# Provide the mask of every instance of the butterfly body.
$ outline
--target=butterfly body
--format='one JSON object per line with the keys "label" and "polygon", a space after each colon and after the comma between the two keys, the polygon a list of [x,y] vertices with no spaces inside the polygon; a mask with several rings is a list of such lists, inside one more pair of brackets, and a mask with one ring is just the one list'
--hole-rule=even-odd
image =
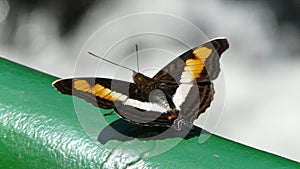
{"label": "butterfly body", "polygon": [[158,126],[173,127],[178,130],[185,126],[191,127],[195,119],[209,107],[213,99],[214,89],[212,81],[217,77],[220,71],[219,64],[220,55],[228,48],[228,43],[226,39],[222,38],[218,38],[210,41],[186,52],[175,59],[161,70],[152,78],[146,76],[141,73],[133,72],[132,78],[133,83],[128,82],[115,79],[97,78],[81,78],[61,79],[52,83],[61,93],[73,95],[80,97],[98,107],[106,109],[112,109],[124,119],[137,124],[149,126]]}

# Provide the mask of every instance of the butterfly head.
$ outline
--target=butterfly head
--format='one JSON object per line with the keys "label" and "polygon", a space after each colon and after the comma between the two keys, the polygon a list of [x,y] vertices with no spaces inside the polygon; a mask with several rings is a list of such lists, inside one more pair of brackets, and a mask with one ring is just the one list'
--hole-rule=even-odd
{"label": "butterfly head", "polygon": [[145,90],[150,89],[148,90],[153,89],[154,83],[153,79],[150,78],[146,76],[141,73],[133,71],[132,80],[133,78],[134,83],[138,85],[141,89],[147,89]]}
{"label": "butterfly head", "polygon": [[142,74],[138,72],[133,71],[132,78],[135,84],[139,84],[143,83],[144,80],[145,82],[145,77],[147,77]]}

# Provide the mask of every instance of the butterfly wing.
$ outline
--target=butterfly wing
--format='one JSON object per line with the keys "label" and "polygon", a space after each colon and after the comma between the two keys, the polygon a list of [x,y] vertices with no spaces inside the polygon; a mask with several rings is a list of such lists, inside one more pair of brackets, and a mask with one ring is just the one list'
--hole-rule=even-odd
{"label": "butterfly wing", "polygon": [[[123,118],[132,122],[144,125],[152,125],[171,126],[176,119],[185,119],[193,124],[194,119],[209,106],[214,94],[213,85],[210,81],[216,79],[220,71],[219,64],[220,55],[228,48],[228,43],[226,39],[215,39],[201,45],[183,54],[174,60],[156,74],[153,78],[156,84],[164,92],[166,99],[158,94],[153,101],[141,97],[151,95],[151,93],[139,93],[140,87],[133,83],[117,80],[101,78],[84,78],[62,79],[54,82],[53,86],[57,88],[61,93],[65,94],[74,95],[83,99],[98,107],[106,109],[113,109]],[[176,109],[173,108],[175,104]],[[196,87],[196,92],[194,92]]]}
{"label": "butterfly wing", "polygon": [[159,102],[151,102],[142,98],[141,93],[137,92],[139,88],[136,84],[118,80],[102,78],[71,78],[69,79],[61,79],[53,82],[53,86],[59,91],[63,94],[73,95],[83,99],[97,107],[105,109],[113,109],[123,118],[127,120],[138,124],[147,125],[155,125],[170,126],[172,122],[170,118],[174,119],[176,115],[171,112],[167,113],[170,109],[167,105],[163,105]]}
{"label": "butterfly wing", "polygon": [[182,82],[191,81],[196,80],[196,82],[207,82],[216,79],[220,71],[219,62],[221,55],[229,46],[227,39],[223,38],[217,38],[203,44],[195,48],[188,51],[181,55],[177,58],[172,61],[167,65],[153,77],[155,80],[164,82],[168,83],[172,83],[174,82],[179,83],[182,78]]}
{"label": "butterfly wing", "polygon": [[[186,52],[175,59],[166,66],[153,77],[155,80],[166,84],[164,89],[163,89],[166,93],[166,95],[172,96],[172,100],[176,107],[176,109],[180,110],[178,117],[187,121],[191,123],[202,113],[209,107],[213,99],[214,91],[212,80],[216,79],[220,71],[219,60],[222,54],[229,46],[228,41],[224,38],[218,38],[212,40]],[[167,87],[172,86],[174,87]]]}
{"label": "butterfly wing", "polygon": [[135,84],[119,80],[115,80],[103,78],[71,78],[69,79],[61,79],[53,82],[53,86],[59,91],[64,94],[74,95],[85,100],[90,103],[91,103],[95,106],[105,109],[110,109],[115,108],[114,102],[124,102],[131,94],[131,97],[137,97],[128,91],[134,91],[137,87]]}

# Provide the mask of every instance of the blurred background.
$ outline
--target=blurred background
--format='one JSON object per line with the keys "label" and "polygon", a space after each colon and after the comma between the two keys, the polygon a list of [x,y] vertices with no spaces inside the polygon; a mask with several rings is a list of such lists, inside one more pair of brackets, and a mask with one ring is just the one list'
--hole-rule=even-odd
{"label": "blurred background", "polygon": [[[213,133],[247,145],[279,155],[300,162],[300,150],[297,145],[300,141],[298,133],[300,129],[300,29],[300,0],[275,0],[271,1],[265,0],[228,0],[224,1],[218,0],[196,0],[190,1],[168,0],[164,1],[154,0],[150,2],[145,0],[136,1],[88,0],[84,1],[78,0],[54,0],[50,1],[34,0],[0,0],[0,56],[49,74],[59,77],[73,77],[77,64],[85,65],[83,69],[95,69],[82,59],[78,60],[81,50],[93,33],[108,23],[121,17],[140,12],[159,12],[183,18],[195,25],[209,38],[223,36],[229,39],[230,49],[225,52],[222,59],[222,71],[225,81],[225,108],[217,127]],[[186,51],[178,48],[176,44],[172,44],[176,55]],[[159,45],[163,48],[171,45],[166,39]],[[95,46],[105,46],[105,39],[96,43]],[[144,39],[140,39],[139,43],[146,43]],[[185,34],[184,36],[193,37],[193,34]],[[98,77],[102,75],[101,71],[97,73]],[[119,53],[116,47],[114,52]],[[116,32],[127,27],[122,27]]]}

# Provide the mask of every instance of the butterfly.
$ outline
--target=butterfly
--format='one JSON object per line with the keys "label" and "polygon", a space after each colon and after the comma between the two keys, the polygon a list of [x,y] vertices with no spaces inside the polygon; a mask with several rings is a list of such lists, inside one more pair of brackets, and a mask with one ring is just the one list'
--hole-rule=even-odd
{"label": "butterfly", "polygon": [[171,127],[177,130],[181,130],[184,127],[192,128],[194,122],[210,105],[213,100],[214,93],[214,87],[212,81],[216,79],[220,71],[220,65],[219,61],[222,53],[229,48],[229,44],[226,38],[216,38],[187,51],[176,58],[159,71],[155,76],[151,78],[144,75],[142,73],[133,71],[132,78],[133,82],[129,82],[115,79],[92,77],[61,79],[54,81],[53,85],[57,90],[63,94],[73,95],[83,99],[97,107],[104,109],[113,109],[122,118],[133,123],[145,126],[154,126]]}

